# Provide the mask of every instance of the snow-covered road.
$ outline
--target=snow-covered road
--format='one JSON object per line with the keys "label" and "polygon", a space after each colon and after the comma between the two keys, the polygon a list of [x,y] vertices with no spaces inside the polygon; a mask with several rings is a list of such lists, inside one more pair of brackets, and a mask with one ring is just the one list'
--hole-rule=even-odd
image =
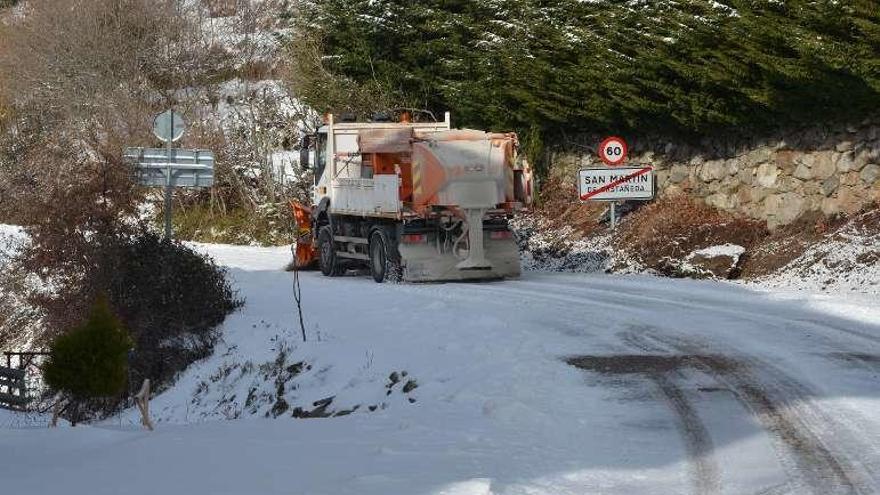
{"label": "snow-covered road", "polygon": [[[632,276],[526,273],[521,280],[478,284],[378,285],[365,277],[325,278],[316,273],[301,274],[308,342],[302,342],[291,297],[291,275],[280,270],[290,253],[282,249],[202,246],[229,268],[248,305],[228,320],[215,355],[186,371],[175,387],[152,401],[160,422],[156,433],[140,432],[131,412],[97,426],[56,429],[0,429],[0,488],[7,493],[356,494],[678,494],[878,493],[880,486],[880,305],[868,296],[836,296],[757,291],[730,284]],[[323,419],[292,419],[291,415],[349,413]]]}

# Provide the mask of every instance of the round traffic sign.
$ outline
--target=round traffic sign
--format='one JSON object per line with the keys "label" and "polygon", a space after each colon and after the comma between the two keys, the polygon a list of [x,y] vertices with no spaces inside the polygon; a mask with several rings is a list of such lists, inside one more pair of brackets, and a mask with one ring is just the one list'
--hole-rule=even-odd
{"label": "round traffic sign", "polygon": [[163,112],[156,116],[154,120],[153,131],[157,138],[163,142],[175,142],[181,138],[185,129],[185,123],[181,114],[171,109]]}
{"label": "round traffic sign", "polygon": [[613,166],[622,164],[626,158],[628,150],[626,142],[622,138],[615,136],[611,136],[602,141],[598,149],[598,153],[601,160],[608,165]]}

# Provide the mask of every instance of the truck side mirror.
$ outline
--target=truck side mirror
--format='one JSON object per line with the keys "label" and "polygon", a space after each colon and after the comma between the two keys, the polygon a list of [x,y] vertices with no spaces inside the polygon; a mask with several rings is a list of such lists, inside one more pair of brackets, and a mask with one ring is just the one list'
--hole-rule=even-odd
{"label": "truck side mirror", "polygon": [[300,155],[299,159],[300,163],[301,170],[307,170],[311,168],[310,163],[310,152],[311,140],[310,136],[306,135],[302,137],[300,145]]}

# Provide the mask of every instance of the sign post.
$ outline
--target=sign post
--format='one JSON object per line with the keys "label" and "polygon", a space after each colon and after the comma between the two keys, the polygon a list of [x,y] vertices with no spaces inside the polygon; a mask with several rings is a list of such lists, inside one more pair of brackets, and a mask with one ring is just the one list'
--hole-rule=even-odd
{"label": "sign post", "polygon": [[597,168],[581,169],[578,174],[578,189],[580,201],[610,201],[610,227],[615,230],[617,224],[616,211],[616,202],[623,200],[649,200],[654,198],[654,183],[653,166],[637,166],[633,167]]}
{"label": "sign post", "polygon": [[180,114],[171,109],[160,114],[154,119],[153,132],[158,139],[166,144],[164,148],[125,148],[124,159],[135,164],[140,184],[149,187],[164,187],[164,210],[165,238],[172,238],[172,230],[173,187],[208,187],[213,185],[214,171],[214,156],[210,150],[173,149],[172,143],[177,141],[184,135],[185,123]]}
{"label": "sign post", "polygon": [[612,202],[611,207],[609,212],[610,216],[610,226],[612,230],[616,230],[617,223],[616,208],[618,202]]}
{"label": "sign post", "polygon": [[[172,146],[172,139],[165,140],[166,146],[166,181],[164,193],[164,213],[165,235],[166,239],[172,239],[172,212],[173,200],[171,180]],[[169,130],[173,132],[174,112],[172,108],[171,113],[171,119],[169,119]]]}
{"label": "sign post", "polygon": [[[617,166],[622,164],[626,159],[628,152],[628,148],[626,142],[621,138],[614,135],[603,140],[600,144],[598,150],[598,154],[601,160],[609,166]],[[616,230],[616,211],[617,201],[611,201],[609,210],[610,218],[610,229]]]}
{"label": "sign post", "polygon": [[179,113],[175,113],[174,109],[172,108],[156,116],[154,120],[153,131],[155,136],[166,144],[166,177],[164,205],[165,227],[165,237],[170,239],[172,235],[172,216],[171,212],[172,206],[172,143],[180,139],[184,133],[185,123]]}

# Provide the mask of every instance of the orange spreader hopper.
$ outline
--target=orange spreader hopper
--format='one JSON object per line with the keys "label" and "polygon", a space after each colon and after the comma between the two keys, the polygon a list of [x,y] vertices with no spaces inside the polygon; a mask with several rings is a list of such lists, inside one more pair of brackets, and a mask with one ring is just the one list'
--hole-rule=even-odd
{"label": "orange spreader hopper", "polygon": [[289,204],[295,220],[297,228],[296,242],[294,244],[294,261],[297,268],[304,269],[314,267],[317,261],[317,254],[314,246],[312,242],[311,223],[311,217],[309,208],[295,201],[290,201]]}

